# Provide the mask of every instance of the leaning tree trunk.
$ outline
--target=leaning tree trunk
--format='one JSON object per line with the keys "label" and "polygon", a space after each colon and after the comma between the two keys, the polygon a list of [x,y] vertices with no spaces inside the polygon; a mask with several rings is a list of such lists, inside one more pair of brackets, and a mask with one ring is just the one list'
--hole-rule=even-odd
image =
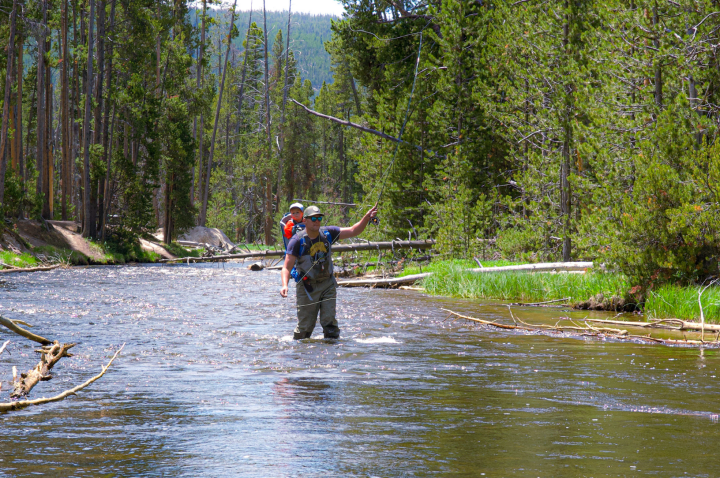
{"label": "leaning tree trunk", "polygon": [[88,36],[87,71],[85,105],[85,113],[83,127],[84,144],[83,179],[84,214],[83,229],[83,237],[95,237],[96,233],[95,226],[95,217],[92,216],[93,210],[91,203],[90,151],[91,139],[92,100],[93,68],[93,58],[94,34],[93,29],[95,10],[95,0],[89,0],[90,8],[88,23]]}
{"label": "leaning tree trunk", "polygon": [[[270,126],[269,80],[268,61],[268,41],[266,15],[265,0],[263,0],[263,16],[264,54],[265,102],[267,145],[267,167],[271,165],[272,147],[271,133]],[[270,182],[270,174],[269,170],[265,178],[266,182],[266,192],[264,212],[265,214],[265,244],[270,244],[272,239],[272,212]]]}
{"label": "leaning tree trunk", "polygon": [[[204,227],[206,222],[205,214],[207,210],[203,208],[203,203],[202,199],[203,193],[203,179],[204,145],[204,115],[200,114],[200,126],[198,134],[199,139],[198,174],[198,198],[201,203],[201,207],[198,224]],[[206,0],[203,0],[203,12],[200,47],[198,58],[197,86],[199,90],[203,83],[203,78],[202,74],[203,68],[204,47],[206,39]]]}
{"label": "leaning tree trunk", "polygon": [[287,33],[285,57],[285,71],[283,89],[283,101],[281,111],[281,118],[279,128],[281,137],[280,139],[279,164],[277,178],[276,210],[280,210],[282,181],[284,170],[284,131],[285,111],[288,93],[289,56],[290,31],[291,21],[291,0],[289,0],[289,4],[287,28]]}
{"label": "leaning tree trunk", "polygon": [[[4,189],[7,160],[7,156],[5,153],[8,134],[8,124],[10,97],[11,90],[14,41],[17,15],[17,0],[13,0],[13,8],[10,21],[10,30],[9,41],[7,49],[8,54],[4,95],[3,112],[2,123],[0,131],[0,154],[3,158],[0,162],[0,204],[4,205]],[[4,214],[0,210],[0,217]]]}

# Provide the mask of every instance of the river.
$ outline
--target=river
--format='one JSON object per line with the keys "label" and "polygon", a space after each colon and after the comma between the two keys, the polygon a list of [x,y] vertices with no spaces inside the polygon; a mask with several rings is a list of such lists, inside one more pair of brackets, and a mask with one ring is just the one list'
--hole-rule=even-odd
{"label": "river", "polygon": [[[294,291],[288,300],[280,298],[278,272],[250,272],[240,263],[169,266],[90,267],[6,276],[0,285],[0,314],[32,323],[34,333],[65,342],[77,342],[74,357],[62,360],[53,370],[54,379],[37,385],[30,398],[53,395],[93,376],[123,342],[127,346],[103,379],[64,401],[0,416],[0,476],[125,477],[459,476],[478,477],[718,476],[716,446],[720,442],[718,350],[609,342],[495,330],[447,319],[440,306],[485,319],[507,318],[507,308],[472,301],[434,298],[409,291],[340,289],[338,312],[343,337],[337,342],[324,342],[319,324],[313,340],[293,342]],[[4,401],[8,398],[13,364],[22,372],[36,363],[35,347],[26,340],[4,332],[0,338],[13,340],[0,359]],[[560,316],[560,309],[516,309],[521,316]]]}

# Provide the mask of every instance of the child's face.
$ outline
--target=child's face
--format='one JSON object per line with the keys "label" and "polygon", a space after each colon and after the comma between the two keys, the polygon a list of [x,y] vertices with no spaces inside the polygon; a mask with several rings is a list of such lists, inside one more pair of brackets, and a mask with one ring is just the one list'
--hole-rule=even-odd
{"label": "child's face", "polygon": [[296,223],[298,222],[302,222],[303,218],[303,212],[297,208],[293,208],[290,212],[291,216]]}

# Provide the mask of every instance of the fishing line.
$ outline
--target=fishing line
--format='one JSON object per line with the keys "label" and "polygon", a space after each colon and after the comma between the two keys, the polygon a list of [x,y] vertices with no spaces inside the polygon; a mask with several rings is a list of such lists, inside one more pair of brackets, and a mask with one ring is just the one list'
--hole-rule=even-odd
{"label": "fishing line", "polygon": [[[380,191],[377,198],[376,205],[378,204],[383,194],[386,180],[389,175],[391,170],[394,165],[405,128],[409,118],[410,109],[414,95],[420,60],[423,40],[423,31],[419,32],[420,37],[417,56],[415,65],[413,82],[404,120],[400,131],[393,157],[388,167],[383,174]],[[301,282],[314,267],[319,263],[321,258],[318,258],[302,276],[296,283]],[[330,247],[339,239],[339,233],[334,240],[330,241]],[[376,219],[375,224],[380,224],[376,217],[372,219]]]}
{"label": "fishing line", "polygon": [[405,118],[400,131],[391,163],[386,170],[383,176],[379,195],[376,203],[379,203],[380,200],[384,191],[385,182],[395,162],[404,131],[409,118],[409,114],[416,84],[418,70],[421,53],[423,36],[421,31],[420,36],[419,45],[415,68],[413,83],[406,111]]}

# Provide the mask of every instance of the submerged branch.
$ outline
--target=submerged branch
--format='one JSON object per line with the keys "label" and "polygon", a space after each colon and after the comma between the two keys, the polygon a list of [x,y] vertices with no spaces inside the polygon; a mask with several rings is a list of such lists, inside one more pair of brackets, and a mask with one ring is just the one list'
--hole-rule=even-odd
{"label": "submerged branch", "polygon": [[0,317],[0,325],[3,325],[12,331],[24,337],[39,343],[43,345],[49,345],[53,343],[53,342],[43,337],[39,336],[17,326],[16,324],[22,321],[14,321],[1,316]]}
{"label": "submerged branch", "polygon": [[124,348],[125,344],[123,344],[116,352],[107,365],[103,366],[102,367],[101,373],[93,377],[82,384],[61,393],[53,397],[30,400],[26,400],[11,402],[0,403],[0,411],[10,411],[22,409],[31,406],[43,404],[62,400],[67,397],[85,388],[103,376],[115,359]]}

